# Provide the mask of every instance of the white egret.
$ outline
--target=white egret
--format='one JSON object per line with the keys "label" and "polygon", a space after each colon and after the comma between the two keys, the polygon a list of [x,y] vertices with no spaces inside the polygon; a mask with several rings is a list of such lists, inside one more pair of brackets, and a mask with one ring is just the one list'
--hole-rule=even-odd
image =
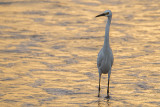
{"label": "white egret", "polygon": [[103,74],[107,74],[108,72],[108,81],[107,94],[107,98],[109,98],[109,85],[111,70],[114,58],[113,57],[112,51],[110,47],[109,40],[109,32],[112,16],[112,12],[110,10],[106,10],[105,12],[101,14],[96,16],[97,17],[104,16],[108,17],[108,19],[105,30],[105,35],[104,44],[98,55],[97,60],[97,64],[99,75],[99,84],[98,95],[99,98],[100,94],[100,87],[101,75]]}

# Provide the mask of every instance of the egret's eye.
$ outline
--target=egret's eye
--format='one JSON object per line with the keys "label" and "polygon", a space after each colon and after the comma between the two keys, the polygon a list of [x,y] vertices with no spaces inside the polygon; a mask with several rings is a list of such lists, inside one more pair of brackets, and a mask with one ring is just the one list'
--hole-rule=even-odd
{"label": "egret's eye", "polygon": [[108,12],[105,14],[108,15],[110,13]]}

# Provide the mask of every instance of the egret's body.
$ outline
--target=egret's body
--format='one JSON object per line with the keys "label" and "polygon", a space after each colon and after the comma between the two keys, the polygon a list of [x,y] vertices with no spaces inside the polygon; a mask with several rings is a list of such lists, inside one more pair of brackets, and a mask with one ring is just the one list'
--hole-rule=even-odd
{"label": "egret's body", "polygon": [[101,75],[103,74],[107,74],[108,72],[108,83],[107,94],[107,98],[109,98],[109,83],[111,71],[112,66],[114,58],[113,57],[112,51],[110,47],[109,40],[109,32],[112,16],[112,12],[110,10],[106,10],[105,12],[95,17],[103,16],[107,16],[108,18],[108,19],[105,30],[105,35],[104,44],[98,55],[97,61],[97,65],[99,74],[99,87],[98,98],[100,95],[100,87]]}

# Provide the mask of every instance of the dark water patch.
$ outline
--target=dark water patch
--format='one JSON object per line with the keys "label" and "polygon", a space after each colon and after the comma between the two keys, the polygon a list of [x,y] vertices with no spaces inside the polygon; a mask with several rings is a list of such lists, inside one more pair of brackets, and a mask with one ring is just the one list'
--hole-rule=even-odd
{"label": "dark water patch", "polygon": [[9,77],[5,77],[7,78],[2,78],[0,81],[10,81],[15,80],[15,78]]}
{"label": "dark water patch", "polygon": [[91,93],[83,92],[77,92],[75,93],[72,94],[89,94]]}
{"label": "dark water patch", "polygon": [[109,1],[103,0],[99,0],[104,4],[112,5],[113,6],[114,5],[119,6],[117,5],[122,5],[124,3],[125,5],[125,0],[124,2],[122,1],[116,0],[112,1],[114,0],[107,0]]}
{"label": "dark water patch", "polygon": [[[129,85],[133,84],[129,81],[122,82],[118,81],[119,82],[115,81],[110,81],[114,84],[124,84]],[[101,77],[105,79],[106,77],[107,79],[107,74],[105,77]],[[97,76],[97,78],[98,78],[98,77]]]}
{"label": "dark water patch", "polygon": [[141,51],[144,51],[146,55],[148,55],[155,52],[154,50],[148,49],[145,49]]}
{"label": "dark water patch", "polygon": [[30,39],[37,42],[47,42],[47,40],[45,40],[45,38],[41,35],[32,35],[31,34]]}
{"label": "dark water patch", "polygon": [[90,72],[86,72],[86,73],[83,74],[87,76],[88,76],[88,77],[93,79],[97,77],[92,73]]}
{"label": "dark water patch", "polygon": [[57,46],[52,46],[53,49],[61,49],[67,47],[64,45],[55,45]]}
{"label": "dark water patch", "polygon": [[145,45],[144,48],[151,48],[151,46],[149,45]]}
{"label": "dark water patch", "polygon": [[144,90],[148,90],[154,88],[153,86],[149,86],[146,82],[138,82],[136,85],[140,88]]}
{"label": "dark water patch", "polygon": [[62,79],[53,79],[55,80],[51,80],[54,81],[62,81]]}
{"label": "dark water patch", "polygon": [[80,87],[76,87],[75,89],[74,87],[74,90],[79,91],[81,90]]}
{"label": "dark water patch", "polygon": [[96,32],[100,31],[100,29],[86,29],[88,30],[84,30],[89,33]]}
{"label": "dark water patch", "polygon": [[[0,5],[9,5],[16,4],[20,4],[33,3],[31,4],[36,3],[45,3],[47,1],[35,1],[25,0],[27,1],[23,0],[25,1],[20,0],[22,1],[14,0],[15,1],[9,0],[7,1],[9,2],[0,2]],[[11,2],[9,1],[13,1]]]}
{"label": "dark water patch", "polygon": [[148,43],[156,44],[160,44],[160,41],[148,41]]}
{"label": "dark water patch", "polygon": [[79,82],[84,82],[89,80],[87,79],[82,79],[80,80],[74,80],[72,81]]}
{"label": "dark water patch", "polygon": [[19,102],[19,101],[7,99],[6,99],[2,101],[5,101],[3,102],[12,103]]}
{"label": "dark water patch", "polygon": [[78,62],[76,58],[70,58],[63,61],[67,64],[77,64]]}
{"label": "dark water patch", "polygon": [[34,11],[27,11],[23,12],[23,14],[30,15],[39,15],[43,16],[48,14],[48,12],[46,11],[39,11],[41,10],[37,11],[33,10]]}
{"label": "dark water patch", "polygon": [[5,67],[10,68],[16,65],[14,64],[16,63],[10,63],[6,64],[0,64],[1,67]]}
{"label": "dark water patch", "polygon": [[[56,68],[48,69],[32,69],[28,70],[31,72],[42,71],[51,71],[55,72],[56,71],[69,72],[74,72],[74,73],[79,71],[75,70],[70,70],[57,68],[55,67]],[[65,66],[68,66],[66,64],[64,65],[56,65],[61,67]]]}
{"label": "dark water patch", "polygon": [[92,47],[91,47],[75,47],[81,50],[90,51],[94,51],[99,49]]}
{"label": "dark water patch", "polygon": [[79,20],[77,21],[76,22],[76,23],[83,24],[85,23],[85,21]]}
{"label": "dark water patch", "polygon": [[57,95],[70,95],[74,93],[73,91],[65,89],[57,88],[43,88],[43,90],[45,90],[48,94]]}
{"label": "dark water patch", "polygon": [[132,36],[127,34],[125,35],[127,36],[121,37],[122,40],[130,42],[136,39],[132,37],[134,36]]}
{"label": "dark water patch", "polygon": [[30,103],[24,103],[23,102],[22,107],[35,107],[37,105]]}
{"label": "dark water patch", "polygon": [[14,2],[0,2],[0,5],[10,5]]}
{"label": "dark water patch", "polygon": [[32,18],[34,22],[44,22],[46,20],[43,18]]}
{"label": "dark water patch", "polygon": [[[157,5],[152,6],[154,5],[150,5],[154,3],[150,3],[148,2],[150,1],[146,2],[146,4],[147,2],[146,7],[148,7],[143,9],[144,12],[149,12],[147,14],[151,14],[153,11],[157,11],[159,9],[159,5],[155,6]],[[158,3],[160,1],[154,1]],[[143,14],[144,18],[146,15],[146,13],[144,16]],[[150,11],[151,13],[149,13]],[[147,15],[148,16],[150,15]]]}
{"label": "dark water patch", "polygon": [[57,8],[62,9],[67,9],[72,7],[68,6],[68,4],[60,1],[54,1],[56,0],[52,1],[48,1],[51,2],[51,5],[44,8],[49,9],[59,9]]}
{"label": "dark water patch", "polygon": [[133,73],[131,74],[132,73],[126,75],[136,77],[138,77],[138,74]]}
{"label": "dark water patch", "polygon": [[47,102],[48,101],[52,101],[58,98],[56,97],[47,97],[49,98],[44,98],[39,100],[40,104],[41,105]]}
{"label": "dark water patch", "polygon": [[65,26],[73,25],[73,22],[69,21],[65,21],[63,22],[59,22],[58,25]]}
{"label": "dark water patch", "polygon": [[147,34],[148,32],[148,30],[144,30],[141,29],[139,30],[136,31],[140,33]]}
{"label": "dark water patch", "polygon": [[144,102],[146,103],[155,104],[160,106],[160,101],[153,101],[149,102]]}
{"label": "dark water patch", "polygon": [[52,69],[30,69],[29,71],[33,72],[38,71],[55,71]]}
{"label": "dark water patch", "polygon": [[60,12],[58,12],[54,15],[68,15],[66,16],[70,15],[68,16],[72,15],[70,14]]}
{"label": "dark water patch", "polygon": [[32,96],[25,96],[22,98],[30,99],[34,99],[34,97]]}
{"label": "dark water patch", "polygon": [[42,101],[51,101],[57,98],[58,97],[50,97],[46,98],[40,100]]}
{"label": "dark water patch", "polygon": [[63,59],[70,58],[70,56],[57,56],[58,58]]}
{"label": "dark water patch", "polygon": [[4,96],[6,94],[0,94],[0,97]]}
{"label": "dark water patch", "polygon": [[[86,28],[85,32],[90,33],[94,32],[92,33],[97,32],[101,32],[99,31],[104,32],[105,28],[103,27],[98,26],[100,27],[96,27],[86,26],[87,30]],[[84,21],[84,23],[85,23],[85,22]],[[99,35],[98,34],[98,36],[99,36]]]}
{"label": "dark water patch", "polygon": [[[29,59],[27,58],[32,59],[40,59],[42,58],[37,58],[34,56],[21,56],[19,58]],[[21,62],[24,63],[26,62]],[[10,60],[12,60],[11,58]]]}
{"label": "dark water patch", "polygon": [[82,94],[89,94],[91,93],[85,92],[74,92],[71,90],[64,89],[58,88],[43,88],[43,90],[45,90],[48,94],[57,95],[69,95]]}
{"label": "dark water patch", "polygon": [[133,14],[129,14],[124,17],[124,18],[129,21],[134,19],[134,15]]}
{"label": "dark water patch", "polygon": [[36,44],[37,43],[32,41],[29,41],[25,42],[21,42],[19,46],[18,44],[17,46],[22,48],[27,47],[25,48],[30,47],[40,47],[40,45]]}
{"label": "dark water patch", "polygon": [[78,36],[76,37],[69,38],[69,40],[82,39],[88,40],[89,39],[96,39],[103,38],[105,37],[101,37],[97,36],[98,37],[92,36],[82,36],[84,37],[79,36],[78,38]]}
{"label": "dark water patch", "polygon": [[26,35],[19,34],[13,33],[15,34],[11,33],[7,33],[12,36],[0,36],[1,39],[25,39],[29,37]]}
{"label": "dark water patch", "polygon": [[156,92],[160,94],[160,89],[154,89]]}
{"label": "dark water patch", "polygon": [[32,32],[31,30],[23,28],[24,29],[18,31],[25,33]]}
{"label": "dark water patch", "polygon": [[[36,52],[32,53],[32,56],[34,56],[30,58],[34,58],[33,57],[35,58],[36,57],[45,57],[43,56],[48,57],[54,57],[56,56],[50,53],[48,53],[42,52],[42,54],[40,49],[39,52]],[[27,56],[28,59],[30,56]],[[24,58],[25,58],[25,57],[24,56]]]}
{"label": "dark water patch", "polygon": [[0,70],[0,73],[4,73],[3,70]]}
{"label": "dark water patch", "polygon": [[11,29],[12,27],[1,25],[0,24],[0,29]]}
{"label": "dark water patch", "polygon": [[74,2],[78,4],[80,4],[92,6],[98,6],[99,4],[98,3],[88,2],[84,1],[86,2],[84,2],[80,0],[71,0]]}
{"label": "dark water patch", "polygon": [[[44,37],[43,39],[42,35],[28,35],[20,34],[21,32],[25,32],[29,33],[31,31],[26,31],[24,30],[20,32],[5,32],[9,35],[11,36],[5,36],[7,35],[3,36],[0,36],[1,39],[26,39],[30,38],[32,40],[38,41],[38,40],[42,42],[43,42],[44,41]],[[42,41],[42,40],[43,40],[43,41]]]}
{"label": "dark water patch", "polygon": [[[90,106],[88,104],[99,103],[100,103],[100,102],[96,100],[97,101],[92,101],[85,103],[78,102],[80,103],[76,102],[78,103],[74,102],[68,103],[71,104],[81,104],[79,105],[83,104],[87,104],[87,106],[83,106],[85,107]],[[100,106],[98,105],[98,107],[102,107]],[[97,97],[97,96],[96,95],[96,97]],[[74,98],[74,97],[73,96],[73,98]]]}
{"label": "dark water patch", "polygon": [[[57,71],[66,72],[78,73],[78,71],[73,69],[72,71],[72,69],[68,70],[66,69],[58,68],[55,67],[53,70],[53,71]],[[60,67],[69,66],[65,64],[66,65],[58,65],[57,67],[59,66]]]}
{"label": "dark water patch", "polygon": [[92,61],[93,61],[93,58],[91,57],[81,56],[75,55],[71,55],[74,57],[79,60]]}
{"label": "dark water patch", "polygon": [[113,26],[119,27],[117,26],[122,27],[134,27],[134,25],[129,24],[117,23],[113,22],[112,25]]}
{"label": "dark water patch", "polygon": [[42,86],[45,82],[45,80],[43,79],[39,79],[35,80],[36,81],[32,84],[31,85],[32,87],[37,88],[38,86]]}
{"label": "dark water patch", "polygon": [[39,62],[45,65],[49,68],[54,68],[54,65],[50,63],[44,62]]}
{"label": "dark water patch", "polygon": [[13,49],[9,49],[11,50],[0,50],[0,52],[5,53],[31,53],[31,50],[27,50],[23,49],[25,50]]}
{"label": "dark water patch", "polygon": [[[16,73],[14,74],[18,76],[18,78],[28,77],[33,78],[33,77],[30,72],[25,72],[27,73]],[[22,71],[23,71],[23,70],[22,69]]]}
{"label": "dark water patch", "polygon": [[[74,17],[82,16],[83,15],[71,14],[66,13],[58,12],[54,14],[57,16],[61,16],[65,17],[65,16],[69,18]],[[72,24],[76,21],[66,21],[72,23]]]}
{"label": "dark water patch", "polygon": [[[12,47],[15,46],[16,47],[16,51],[21,52],[31,52],[32,53],[34,51],[42,51],[39,49],[29,49],[29,47],[39,47],[39,45],[38,45],[34,42],[22,42],[17,45],[9,44],[6,48]],[[9,49],[8,48],[8,50],[9,50]]]}
{"label": "dark water patch", "polygon": [[145,55],[134,54],[133,55],[127,56],[118,56],[115,58],[122,59],[135,58],[140,57]]}
{"label": "dark water patch", "polygon": [[[160,76],[160,73],[152,72],[153,73],[149,75],[152,76],[160,77],[158,76]],[[159,64],[160,64],[160,63],[159,62]]]}

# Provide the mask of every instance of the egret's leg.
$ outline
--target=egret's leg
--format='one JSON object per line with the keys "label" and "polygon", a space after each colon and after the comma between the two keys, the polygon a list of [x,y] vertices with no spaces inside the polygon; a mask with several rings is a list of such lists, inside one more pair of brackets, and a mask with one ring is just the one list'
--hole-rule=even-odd
{"label": "egret's leg", "polygon": [[109,98],[109,80],[111,79],[108,79],[108,84],[107,91],[107,95]]}
{"label": "egret's leg", "polygon": [[99,86],[98,93],[98,97],[100,97],[100,85],[101,77],[101,73],[99,73]]}
{"label": "egret's leg", "polygon": [[108,81],[107,94],[107,98],[109,98],[109,85],[110,79],[111,69],[108,73]]}

